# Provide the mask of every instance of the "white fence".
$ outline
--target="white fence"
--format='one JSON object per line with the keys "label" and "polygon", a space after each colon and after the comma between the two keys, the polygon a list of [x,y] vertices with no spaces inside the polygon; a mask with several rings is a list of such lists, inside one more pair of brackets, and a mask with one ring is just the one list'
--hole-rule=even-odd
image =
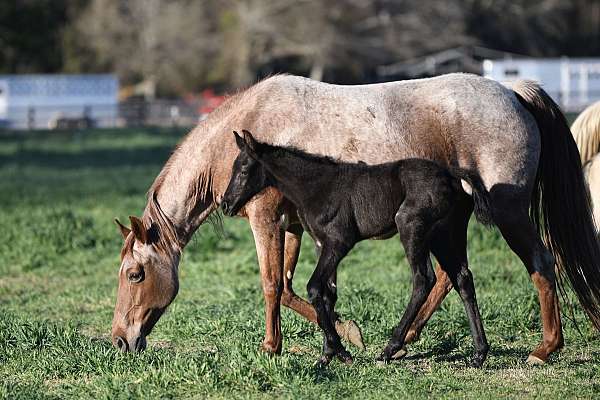
{"label": "white fence", "polygon": [[0,128],[13,130],[50,129],[70,129],[96,127],[101,128],[154,126],[159,127],[190,127],[196,125],[203,117],[199,110],[200,103],[177,100],[157,100],[149,101],[139,100],[113,104],[102,104],[71,106],[55,106],[47,105],[10,107],[10,119],[0,120]]}
{"label": "white fence", "polygon": [[566,112],[579,112],[592,103],[600,100],[600,58],[564,58],[542,59],[527,58],[519,59],[485,60],[483,64],[483,72],[486,77],[500,81],[509,81],[519,79],[530,79],[540,82],[543,87]]}

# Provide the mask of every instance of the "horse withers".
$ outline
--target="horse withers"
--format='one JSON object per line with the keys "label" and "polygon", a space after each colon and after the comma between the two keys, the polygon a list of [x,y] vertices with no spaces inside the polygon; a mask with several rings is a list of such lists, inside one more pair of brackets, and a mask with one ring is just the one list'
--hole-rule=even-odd
{"label": "horse withers", "polygon": [[460,197],[466,195],[461,186],[461,179],[472,188],[476,218],[488,224],[492,221],[489,205],[489,194],[478,176],[466,170],[454,167],[444,168],[430,160],[410,159],[370,166],[364,163],[342,163],[329,158],[311,155],[296,149],[273,146],[255,141],[249,131],[244,131],[244,139],[234,132],[240,153],[234,163],[231,180],[220,204],[227,215],[235,215],[255,195],[268,187],[275,187],[294,203],[304,228],[314,239],[319,250],[319,261],[307,286],[310,301],[317,311],[318,323],[324,333],[323,353],[318,363],[325,366],[336,356],[344,363],[353,362],[350,353],[345,350],[335,329],[335,305],[337,298],[337,289],[334,279],[339,262],[359,241],[398,232],[412,270],[413,278],[413,289],[410,301],[400,322],[393,331],[392,338],[379,357],[381,361],[388,362],[402,349],[407,332],[434,285],[436,279],[431,265],[430,252],[445,266],[457,266],[446,271],[461,297],[468,316],[475,347],[472,365],[479,367],[484,362],[489,348],[480,317],[471,274],[466,264],[455,263],[450,260],[461,258],[450,244],[448,224],[452,222],[448,217]]}

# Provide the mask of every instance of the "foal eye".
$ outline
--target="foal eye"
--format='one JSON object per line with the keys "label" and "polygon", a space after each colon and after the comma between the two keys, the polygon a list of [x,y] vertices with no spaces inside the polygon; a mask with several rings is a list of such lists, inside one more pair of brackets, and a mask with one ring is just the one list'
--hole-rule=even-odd
{"label": "foal eye", "polygon": [[142,281],[144,277],[144,275],[143,270],[136,272],[132,272],[128,274],[128,280],[133,283],[138,283]]}

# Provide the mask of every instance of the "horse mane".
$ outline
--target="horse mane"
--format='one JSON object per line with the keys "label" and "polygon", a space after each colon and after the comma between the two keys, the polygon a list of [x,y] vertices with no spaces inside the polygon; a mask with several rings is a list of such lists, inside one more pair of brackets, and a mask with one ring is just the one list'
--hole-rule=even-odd
{"label": "horse mane", "polygon": [[571,126],[571,130],[581,156],[581,163],[584,164],[594,157],[600,150],[600,102],[596,102],[587,108],[579,115]]}
{"label": "horse mane", "polygon": [[[226,119],[239,104],[246,101],[248,96],[253,96],[255,90],[268,81],[288,74],[273,74],[246,88],[242,88],[231,94],[226,95],[226,99],[222,104],[209,114],[207,118],[186,135],[184,139],[176,145],[171,155],[156,178],[148,191],[148,201],[144,215],[144,222],[149,227],[152,222],[156,223],[161,233],[157,247],[163,250],[175,248],[180,252],[182,245],[177,231],[173,223],[161,208],[156,196],[162,188],[167,177],[179,159],[179,154],[185,150],[187,144],[195,142],[186,140],[192,135],[197,135],[199,130],[204,130],[206,126],[212,122]],[[210,201],[206,208],[213,206],[217,197],[213,189],[213,170],[208,162],[199,172],[197,177],[190,182],[187,191],[186,213],[190,215],[199,204],[205,204]],[[223,234],[222,215],[217,208],[204,220],[211,225],[217,234]]]}
{"label": "horse mane", "polygon": [[159,232],[157,240],[152,244],[159,253],[178,256],[181,252],[183,245],[180,240],[175,226],[171,220],[162,209],[157,199],[157,193],[154,191],[149,193],[148,198],[148,202],[143,217],[143,222],[145,227],[150,228],[154,226],[157,227]]}

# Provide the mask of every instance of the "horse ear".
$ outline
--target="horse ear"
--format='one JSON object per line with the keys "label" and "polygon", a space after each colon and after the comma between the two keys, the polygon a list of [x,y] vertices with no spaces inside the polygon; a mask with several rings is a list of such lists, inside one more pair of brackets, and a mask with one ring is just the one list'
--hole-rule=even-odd
{"label": "horse ear", "polygon": [[235,131],[233,131],[234,137],[235,135],[236,144],[239,150],[243,150],[244,149],[245,143],[241,136]]}
{"label": "horse ear", "polygon": [[244,141],[245,143],[252,152],[256,155],[258,155],[258,150],[259,144],[254,138],[250,132],[246,130],[242,130]]}
{"label": "horse ear", "polygon": [[132,231],[121,223],[120,222],[116,217],[114,220],[116,224],[117,224],[124,239],[126,239],[129,234]]}
{"label": "horse ear", "polygon": [[144,244],[148,244],[148,232],[144,226],[142,221],[138,218],[134,216],[130,216],[129,218],[131,223],[131,229],[133,232],[136,239]]}

